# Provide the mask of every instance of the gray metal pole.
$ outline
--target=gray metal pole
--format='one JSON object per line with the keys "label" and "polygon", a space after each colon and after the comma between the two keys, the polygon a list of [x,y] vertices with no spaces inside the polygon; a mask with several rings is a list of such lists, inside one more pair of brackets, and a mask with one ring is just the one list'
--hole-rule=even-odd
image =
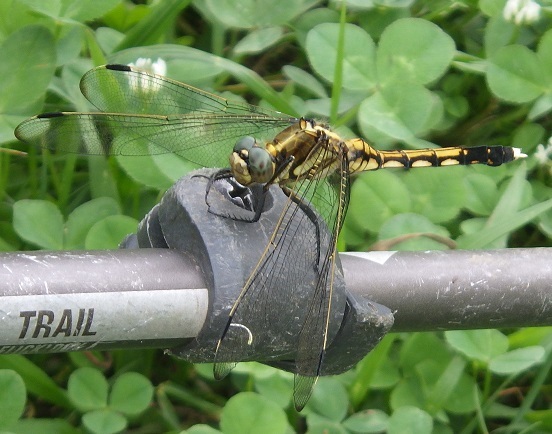
{"label": "gray metal pole", "polygon": [[347,289],[386,306],[393,311],[395,320],[391,331],[423,331],[512,327],[544,326],[552,324],[552,248],[534,248],[530,249],[511,249],[480,251],[380,252],[341,254]]}
{"label": "gray metal pole", "polygon": [[198,334],[206,318],[208,306],[208,293],[199,270],[191,260],[176,250],[162,249],[123,250],[111,251],[65,252],[20,252],[0,254],[0,354],[75,351],[94,349],[161,347],[166,348],[184,344]]}
{"label": "gray metal pole", "polygon": [[[199,270],[192,258],[172,249],[138,249],[128,250],[81,252],[20,252],[0,254],[0,354],[73,351],[92,349],[155,347],[169,348],[184,344],[198,334],[208,313],[208,293]],[[547,248],[476,251],[392,252],[348,253],[340,256],[348,289],[356,294],[389,307],[396,315],[392,331],[419,331],[552,325],[552,249]]]}

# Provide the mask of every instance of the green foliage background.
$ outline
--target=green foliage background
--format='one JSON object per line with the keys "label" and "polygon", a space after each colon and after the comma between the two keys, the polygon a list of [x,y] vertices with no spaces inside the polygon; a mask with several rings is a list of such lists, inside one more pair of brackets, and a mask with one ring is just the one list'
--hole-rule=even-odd
{"label": "green foliage background", "polygon": [[[171,0],[134,3],[128,0],[6,0],[0,3],[0,160],[0,250],[114,248],[160,198],[165,189],[191,167],[173,156],[104,159],[51,155],[15,142],[12,129],[27,117],[45,111],[83,111],[91,109],[77,88],[82,73],[99,64],[136,62],[137,58],[163,59],[168,65],[167,76],[233,98],[243,98],[291,114],[327,118],[343,137],[362,136],[381,149],[494,144],[522,147],[529,159],[497,168],[475,167],[368,173],[355,177],[350,208],[340,242],[341,250],[487,248],[550,246],[552,233],[552,175],[550,134],[552,101],[552,38],[550,4],[542,1],[539,20],[515,24],[503,18],[505,0],[446,2],[348,0],[344,5],[310,0]],[[303,414],[291,410],[292,380],[288,374],[255,364],[240,364],[227,382],[213,382],[210,366],[193,366],[153,350],[0,357],[0,428],[7,432],[151,432],[228,433],[353,433],[552,432],[550,397],[551,329],[461,331],[441,333],[391,334],[353,370],[335,378],[322,378]]]}

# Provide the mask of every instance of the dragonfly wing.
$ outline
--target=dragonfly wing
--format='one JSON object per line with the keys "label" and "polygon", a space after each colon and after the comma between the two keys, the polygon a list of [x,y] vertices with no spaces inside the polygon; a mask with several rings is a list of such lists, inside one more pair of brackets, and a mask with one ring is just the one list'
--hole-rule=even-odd
{"label": "dragonfly wing", "polygon": [[[330,174],[319,172],[311,176],[306,175],[298,180],[291,193],[281,217],[263,254],[243,288],[230,313],[227,325],[217,346],[214,372],[217,379],[225,376],[237,361],[260,359],[265,361],[267,353],[255,353],[258,347],[266,348],[263,339],[276,349],[294,339],[297,346],[296,363],[297,367],[294,394],[296,408],[301,409],[305,404],[320,373],[326,346],[332,298],[333,279],[337,236],[348,204],[349,183],[347,162],[344,155],[334,155],[338,162],[337,172]],[[295,300],[291,294],[301,294],[300,314],[292,314],[291,300]],[[305,204],[314,204],[319,213],[314,217],[304,211]],[[274,329],[274,324],[279,324],[278,329],[285,331],[285,336],[267,335],[267,330]],[[314,280],[305,282],[306,270],[314,270]],[[318,231],[316,226],[329,228]]]}
{"label": "dragonfly wing", "polygon": [[[332,312],[332,306],[337,248],[337,239],[342,226],[349,202],[349,172],[345,154],[341,151],[336,157],[338,164],[337,169],[326,178],[314,183],[314,190],[312,194],[312,201],[315,205],[321,217],[328,226],[327,239],[321,239],[320,260],[315,288],[299,337],[296,364],[297,371],[294,384],[294,397],[295,407],[299,411],[304,407],[311,395],[314,386],[321,373],[325,352],[329,343],[328,334]],[[299,191],[299,195],[310,196]]]}
{"label": "dragonfly wing", "polygon": [[91,155],[123,155],[130,156],[175,153],[192,162],[204,167],[226,167],[231,150],[237,140],[244,136],[252,135],[258,138],[269,138],[281,131],[282,127],[290,124],[281,119],[279,123],[265,118],[256,118],[252,116],[207,114],[199,115],[148,115],[108,113],[65,113],[60,112],[36,116],[23,122],[17,128],[15,132],[17,138],[30,144],[44,148],[58,151]]}
{"label": "dragonfly wing", "polygon": [[104,65],[88,71],[83,77],[80,84],[81,91],[91,103],[103,112],[169,115],[196,113],[247,115],[255,117],[266,117],[278,120],[289,118],[289,116],[272,110],[259,107],[243,102],[229,100],[194,87],[168,78],[125,65]]}
{"label": "dragonfly wing", "polygon": [[314,225],[295,202],[288,197],[278,222],[272,231],[271,238],[241,291],[230,312],[226,326],[218,343],[216,351],[214,373],[216,378],[223,378],[238,361],[257,360],[279,360],[284,353],[288,355],[295,350],[298,336],[302,327],[302,317],[310,298],[308,293],[313,291],[312,282],[304,278],[308,272],[312,273],[318,259],[316,231]]}
{"label": "dragonfly wing", "polygon": [[123,65],[105,65],[91,70],[84,75],[81,81],[81,90],[88,100],[104,113],[53,113],[40,115],[23,122],[16,130],[16,136],[21,140],[48,149],[85,154],[116,155],[146,155],[166,153],[175,153],[202,167],[227,167],[229,154],[236,141],[245,136],[253,136],[257,139],[269,141],[284,128],[298,120],[287,115],[241,102],[235,102],[170,79]]}

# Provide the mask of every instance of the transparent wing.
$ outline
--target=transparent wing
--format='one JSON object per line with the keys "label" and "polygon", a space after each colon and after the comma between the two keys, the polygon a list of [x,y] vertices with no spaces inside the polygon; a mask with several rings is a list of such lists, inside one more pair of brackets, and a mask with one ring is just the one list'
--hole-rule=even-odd
{"label": "transparent wing", "polygon": [[229,100],[180,82],[125,65],[104,65],[88,71],[81,80],[80,84],[81,92],[99,110],[103,112],[140,114],[179,115],[194,113],[198,115],[202,113],[245,115],[255,117],[266,117],[278,120],[289,119],[289,116],[272,110],[259,107],[242,102]]}
{"label": "transparent wing", "polygon": [[250,135],[260,140],[269,141],[284,128],[298,120],[282,113],[240,102],[234,102],[179,82],[123,65],[106,65],[91,70],[84,75],[80,83],[81,90],[88,100],[104,113],[52,113],[36,116],[20,124],[15,131],[16,137],[25,142],[47,149],[84,154],[125,155],[148,155],[164,153],[175,153],[201,166],[210,167],[226,167],[232,147],[239,138]]}
{"label": "transparent wing", "polygon": [[270,139],[291,123],[289,120],[239,115],[219,115],[206,113],[202,115],[172,115],[168,116],[109,113],[64,113],[39,115],[23,122],[16,129],[15,134],[17,138],[29,144],[57,151],[93,155],[149,155],[167,153],[175,153],[200,166],[209,167],[227,167],[228,158],[235,143],[241,137],[250,135],[260,139]]}
{"label": "transparent wing", "polygon": [[[319,171],[311,177],[305,177],[296,183],[280,219],[273,232],[271,240],[244,287],[230,314],[227,326],[217,346],[214,373],[217,378],[223,378],[234,366],[236,361],[259,359],[267,354],[257,354],[257,348],[271,346],[277,349],[293,338],[297,344],[297,372],[294,391],[295,406],[299,410],[304,406],[320,373],[327,342],[327,336],[331,307],[337,236],[348,204],[349,181],[346,160],[343,154],[335,154],[336,165],[330,175],[325,171]],[[291,303],[299,302],[290,294],[301,294],[300,316],[290,315]],[[266,331],[272,329],[275,323],[280,324],[279,329],[286,331],[286,336],[268,335]],[[316,204],[318,215],[305,213],[304,204]],[[306,270],[314,270],[314,281],[306,281]]]}
{"label": "transparent wing", "polygon": [[344,155],[342,156],[338,170],[329,176],[326,183],[321,183],[317,185],[315,200],[317,208],[327,221],[330,231],[326,250],[321,251],[321,260],[318,279],[312,300],[309,306],[303,326],[299,336],[298,349],[296,361],[297,372],[294,383],[294,395],[295,407],[299,411],[305,406],[312,393],[313,388],[321,372],[324,357],[328,342],[328,330],[332,307],[333,282],[336,264],[335,260],[337,240],[348,207],[350,190],[348,165]]}
{"label": "transparent wing", "polygon": [[[274,358],[278,360],[278,352],[283,348],[289,348],[289,341],[296,342],[290,349],[294,349],[303,323],[303,318],[295,318],[291,311],[286,309],[286,304],[299,293],[303,298],[296,301],[302,305],[300,310],[304,312],[313,293],[312,281],[308,282],[305,277],[308,272],[313,269],[318,259],[316,229],[296,203],[288,198],[278,223],[272,232],[271,239],[243,288],[229,315],[227,326],[217,346],[214,371],[215,378],[223,378],[237,361],[254,360],[266,360],[268,347],[273,349]],[[274,328],[274,324],[278,324],[278,330],[286,331],[287,335],[269,335],[266,331]]]}

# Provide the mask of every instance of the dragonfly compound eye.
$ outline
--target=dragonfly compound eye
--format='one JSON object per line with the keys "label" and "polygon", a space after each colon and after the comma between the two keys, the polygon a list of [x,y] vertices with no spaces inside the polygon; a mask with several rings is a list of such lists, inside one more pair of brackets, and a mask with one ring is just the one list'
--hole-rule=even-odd
{"label": "dragonfly compound eye", "polygon": [[256,142],[255,138],[254,138],[250,136],[246,136],[238,140],[234,146],[233,151],[239,153],[244,150],[245,150],[249,151],[254,145],[255,147]]}
{"label": "dragonfly compound eye", "polygon": [[274,172],[273,163],[270,154],[265,149],[258,147],[252,147],[249,151],[248,166],[251,177],[254,182],[261,183],[267,183],[272,177]]}

